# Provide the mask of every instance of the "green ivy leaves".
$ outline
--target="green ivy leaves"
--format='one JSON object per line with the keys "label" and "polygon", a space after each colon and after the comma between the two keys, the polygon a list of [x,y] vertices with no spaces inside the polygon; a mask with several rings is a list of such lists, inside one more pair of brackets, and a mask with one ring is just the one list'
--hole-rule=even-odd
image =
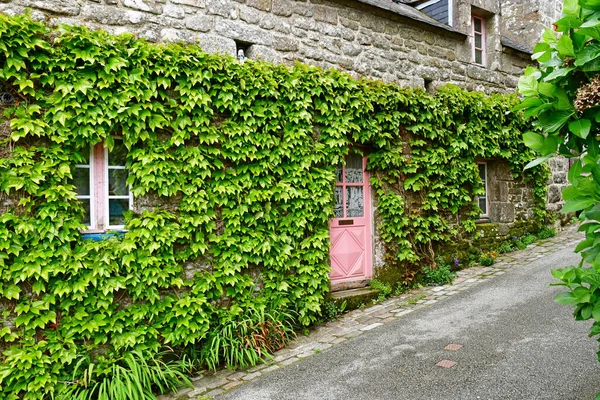
{"label": "green ivy leaves", "polygon": [[[203,346],[209,334],[243,319],[248,310],[263,308],[293,311],[302,326],[315,322],[329,287],[329,221],[333,214],[335,168],[351,150],[368,155],[378,212],[380,237],[386,247],[386,261],[408,272],[421,267],[432,243],[450,240],[457,229],[446,218],[453,214],[465,215],[464,229],[473,230],[478,211],[472,199],[483,190],[475,161],[490,158],[507,158],[513,172],[520,172],[530,154],[520,141],[522,132],[532,130],[522,117],[510,113],[516,98],[469,93],[450,86],[435,95],[368,80],[356,80],[334,70],[325,71],[299,64],[291,68],[209,55],[192,46],[150,44],[127,35],[120,37],[68,26],[55,33],[23,16],[0,16],[0,79],[20,99],[4,114],[11,122],[11,157],[0,160],[0,191],[21,200],[0,218],[0,292],[4,323],[0,328],[4,361],[0,368],[0,389],[33,399],[63,389],[61,382],[73,382],[74,359],[85,359],[104,370],[123,352],[140,351],[157,354],[163,347]],[[82,239],[82,209],[71,183],[74,167],[91,146],[100,143],[112,148],[114,136],[120,136],[127,148],[128,183],[136,200],[136,211],[128,215],[126,234],[97,242]],[[526,174],[536,187],[536,217],[543,219],[546,169],[536,168]],[[592,136],[584,123],[571,127],[580,136]],[[550,98],[561,98],[561,93],[546,92]]]}

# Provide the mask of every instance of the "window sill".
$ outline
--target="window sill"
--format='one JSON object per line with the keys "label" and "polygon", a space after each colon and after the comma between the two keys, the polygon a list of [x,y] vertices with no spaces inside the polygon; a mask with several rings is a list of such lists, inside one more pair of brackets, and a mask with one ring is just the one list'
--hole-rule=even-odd
{"label": "window sill", "polygon": [[491,218],[482,216],[474,222],[477,224],[490,223],[492,223],[492,222]]}
{"label": "window sill", "polygon": [[126,231],[124,230],[109,230],[111,231],[97,232],[85,232],[81,234],[84,240],[100,241],[111,238],[111,237],[122,238]]}

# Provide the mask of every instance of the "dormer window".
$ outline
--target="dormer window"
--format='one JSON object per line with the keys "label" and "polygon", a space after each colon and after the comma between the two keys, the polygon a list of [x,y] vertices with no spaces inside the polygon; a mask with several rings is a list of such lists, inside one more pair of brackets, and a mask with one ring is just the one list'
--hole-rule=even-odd
{"label": "dormer window", "polygon": [[485,20],[482,16],[473,15],[472,18],[473,51],[473,62],[478,65],[482,66],[486,66],[486,51],[485,47],[486,41]]}

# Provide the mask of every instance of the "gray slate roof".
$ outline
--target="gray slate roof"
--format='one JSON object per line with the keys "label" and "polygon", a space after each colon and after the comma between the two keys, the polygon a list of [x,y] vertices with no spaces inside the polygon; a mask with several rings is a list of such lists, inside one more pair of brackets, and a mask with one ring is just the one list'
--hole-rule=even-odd
{"label": "gray slate roof", "polygon": [[463,33],[449,26],[439,22],[409,5],[401,3],[397,3],[392,0],[356,0],[360,3],[369,5],[392,12],[401,16],[420,22],[451,32],[463,35]]}
{"label": "gray slate roof", "polygon": [[533,50],[522,44],[512,40],[505,36],[501,36],[501,44],[506,47],[519,51],[523,53],[531,55],[533,54]]}

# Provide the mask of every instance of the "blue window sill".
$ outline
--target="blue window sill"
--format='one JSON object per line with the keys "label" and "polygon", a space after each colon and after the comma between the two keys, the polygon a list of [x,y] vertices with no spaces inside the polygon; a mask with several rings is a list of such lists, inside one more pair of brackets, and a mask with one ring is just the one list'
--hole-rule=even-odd
{"label": "blue window sill", "polygon": [[86,240],[100,241],[111,238],[111,237],[122,238],[124,235],[126,231],[122,230],[119,230],[115,231],[106,232],[98,233],[87,233],[82,235],[83,239]]}

